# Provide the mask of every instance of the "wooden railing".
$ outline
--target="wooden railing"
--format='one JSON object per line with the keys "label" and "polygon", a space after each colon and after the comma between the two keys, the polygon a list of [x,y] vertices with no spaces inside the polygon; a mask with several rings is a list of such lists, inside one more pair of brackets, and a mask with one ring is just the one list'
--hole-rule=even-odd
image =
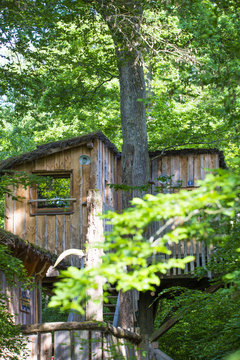
{"label": "wooden railing", "polygon": [[[166,276],[175,276],[190,275],[194,273],[195,269],[201,267],[205,268],[210,259],[212,247],[208,246],[205,241],[187,240],[176,242],[167,243],[166,247],[171,251],[170,255],[160,253],[155,256],[155,260],[163,262],[167,261],[171,258],[182,259],[188,256],[194,256],[194,260],[186,264],[184,269],[176,267],[171,268],[173,269],[168,270]],[[153,237],[163,225],[159,222],[154,222],[150,228],[150,232]],[[170,229],[166,228],[161,235],[163,235]],[[208,277],[211,278],[211,272],[208,272]]]}
{"label": "wooden railing", "polygon": [[109,324],[102,322],[70,322],[66,323],[51,323],[28,325],[22,326],[22,331],[27,340],[28,360],[106,360],[114,359],[121,360],[128,359],[130,360],[147,359],[142,347],[139,345],[142,340],[141,336],[135,333],[120,328],[116,328]]}
{"label": "wooden railing", "polygon": [[[211,251],[209,246],[204,242],[199,242],[191,240],[192,241],[184,241],[180,241],[176,244],[177,243],[172,243],[168,245],[168,247],[172,254],[170,255],[166,255],[166,261],[169,257],[178,259],[182,259],[188,256],[194,256],[196,259],[186,264],[184,269],[179,268],[175,267],[168,271],[167,275],[172,276],[192,274],[196,268],[202,267],[205,268],[210,259],[210,255]],[[211,272],[208,272],[208,277],[211,278]]]}

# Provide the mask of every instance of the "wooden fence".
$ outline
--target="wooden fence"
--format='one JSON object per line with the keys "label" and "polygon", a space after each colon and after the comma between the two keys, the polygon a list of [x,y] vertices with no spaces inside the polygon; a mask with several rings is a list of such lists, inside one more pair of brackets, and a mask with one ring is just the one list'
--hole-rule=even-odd
{"label": "wooden fence", "polygon": [[[160,253],[156,255],[156,260],[164,262],[172,258],[177,259],[182,259],[188,256],[194,256],[194,260],[190,262],[185,264],[184,270],[178,267],[174,267],[168,270],[166,276],[180,276],[184,275],[185,276],[193,274],[196,269],[200,267],[206,268],[207,263],[209,263],[211,254],[213,247],[207,245],[205,241],[188,240],[184,240],[177,243],[173,242],[169,242],[166,246],[171,251],[171,255],[162,254]],[[162,224],[158,222],[154,222],[151,226],[150,230],[152,235],[156,234],[162,226]],[[210,279],[212,275],[211,272],[208,272],[208,276]]]}
{"label": "wooden fence", "polygon": [[28,360],[108,360],[112,359],[123,360],[125,359],[130,360],[147,359],[140,347],[141,337],[135,333],[119,328],[115,328],[109,324],[101,322],[73,322],[71,323],[48,323],[22,326],[24,336],[26,337],[28,354],[26,358]]}
{"label": "wooden fence", "polygon": [[[188,256],[194,256],[196,259],[186,264],[184,269],[179,268],[175,267],[169,270],[167,275],[171,276],[193,274],[195,269],[201,267],[205,268],[210,259],[211,250],[209,246],[207,246],[205,242],[199,242],[191,240],[192,241],[184,241],[180,241],[176,244],[177,243],[172,243],[167,246],[171,251],[172,255],[166,255],[166,259],[173,258],[182,259]],[[211,278],[211,272],[208,272],[208,277]]]}

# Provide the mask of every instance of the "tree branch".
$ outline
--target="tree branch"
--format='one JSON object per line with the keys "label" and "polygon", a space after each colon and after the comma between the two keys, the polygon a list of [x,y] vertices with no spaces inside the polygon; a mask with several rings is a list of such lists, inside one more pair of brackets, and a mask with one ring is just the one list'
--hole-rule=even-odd
{"label": "tree branch", "polygon": [[163,156],[166,150],[171,149],[173,149],[177,147],[188,145],[198,145],[207,144],[207,145],[220,142],[227,141],[240,138],[240,135],[237,135],[237,136],[226,138],[224,138],[207,142],[188,142],[180,144],[168,146],[163,149],[162,150],[160,154],[152,158],[152,160],[154,160],[158,158]]}

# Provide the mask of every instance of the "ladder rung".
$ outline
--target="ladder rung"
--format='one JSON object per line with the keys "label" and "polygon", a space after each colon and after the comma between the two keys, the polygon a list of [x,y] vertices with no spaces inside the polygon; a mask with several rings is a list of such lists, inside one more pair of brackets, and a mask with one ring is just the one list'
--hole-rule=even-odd
{"label": "ladder rung", "polygon": [[106,316],[109,315],[114,315],[116,313],[114,312],[110,312],[108,313],[104,313],[102,314]]}

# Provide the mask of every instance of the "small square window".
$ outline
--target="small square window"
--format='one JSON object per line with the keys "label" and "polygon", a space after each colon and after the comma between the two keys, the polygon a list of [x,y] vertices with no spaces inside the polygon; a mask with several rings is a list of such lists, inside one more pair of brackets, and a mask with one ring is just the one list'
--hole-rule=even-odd
{"label": "small square window", "polygon": [[72,172],[33,172],[40,177],[41,177],[41,181],[32,188],[30,193],[31,215],[69,214],[73,212],[73,201],[76,200],[72,198]]}

